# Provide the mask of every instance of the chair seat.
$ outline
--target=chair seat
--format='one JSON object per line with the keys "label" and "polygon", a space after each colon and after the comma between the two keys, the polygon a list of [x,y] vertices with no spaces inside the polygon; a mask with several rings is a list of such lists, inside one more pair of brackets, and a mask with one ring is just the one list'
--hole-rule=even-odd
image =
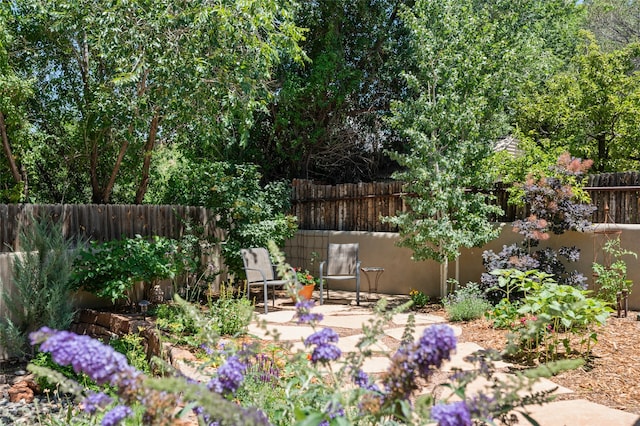
{"label": "chair seat", "polygon": [[341,280],[352,280],[356,278],[356,276],[354,275],[324,275],[323,277],[324,279]]}
{"label": "chair seat", "polygon": [[[284,286],[289,281],[285,280],[267,280],[265,284],[268,286]],[[263,285],[263,281],[257,281],[249,283],[252,285],[257,284]]]}

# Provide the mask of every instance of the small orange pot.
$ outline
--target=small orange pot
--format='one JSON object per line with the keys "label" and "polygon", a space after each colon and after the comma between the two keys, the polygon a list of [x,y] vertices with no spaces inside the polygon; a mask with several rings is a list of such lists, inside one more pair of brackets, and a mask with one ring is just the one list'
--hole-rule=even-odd
{"label": "small orange pot", "polygon": [[[315,286],[314,284],[310,284],[302,287],[298,292],[300,299],[306,300],[310,300],[312,297]],[[295,303],[295,298],[294,301]]]}

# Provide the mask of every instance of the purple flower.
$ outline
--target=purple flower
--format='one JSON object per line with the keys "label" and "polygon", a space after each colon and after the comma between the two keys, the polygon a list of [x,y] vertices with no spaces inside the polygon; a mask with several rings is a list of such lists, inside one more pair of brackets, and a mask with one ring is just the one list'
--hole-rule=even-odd
{"label": "purple flower", "polygon": [[311,355],[311,360],[314,364],[319,362],[322,363],[326,363],[330,361],[338,359],[341,355],[341,350],[336,346],[332,344],[322,344],[315,347]]}
{"label": "purple flower", "polygon": [[90,392],[87,396],[82,402],[83,408],[84,411],[90,414],[94,414],[98,408],[103,408],[113,402],[113,399],[101,392],[98,393],[94,392]]}
{"label": "purple flower", "polygon": [[402,345],[392,357],[390,366],[383,378],[383,382],[386,393],[385,398],[386,401],[392,401],[398,399],[407,399],[418,386],[416,379],[418,370],[413,351],[413,343]]}
{"label": "purple flower", "polygon": [[438,324],[425,329],[422,336],[417,343],[415,354],[417,363],[421,373],[425,377],[429,375],[431,367],[440,368],[443,362],[450,359],[451,352],[455,350],[457,342],[454,331],[450,326],[442,324]]}
{"label": "purple flower", "polygon": [[322,345],[330,343],[334,343],[338,341],[339,337],[337,333],[332,329],[330,328],[325,328],[312,334],[304,341],[305,346],[316,345]]}
{"label": "purple flower", "polygon": [[228,358],[225,364],[218,368],[217,372],[217,376],[210,381],[207,386],[209,389],[217,393],[224,394],[229,393],[233,394],[238,389],[244,378],[244,373],[247,367],[245,363],[241,362],[237,356],[233,356]]}
{"label": "purple flower", "polygon": [[323,315],[319,313],[312,313],[311,310],[315,303],[313,300],[300,300],[295,304],[296,310],[296,314],[298,318],[298,324],[313,324],[322,321]]}
{"label": "purple flower", "polygon": [[432,407],[431,412],[431,419],[437,421],[438,426],[470,426],[472,425],[470,413],[464,401],[460,401],[449,404],[438,404]]}
{"label": "purple flower", "polygon": [[339,337],[335,331],[329,328],[325,328],[310,335],[304,342],[305,346],[316,345],[311,355],[311,360],[314,364],[319,362],[322,363],[326,363],[330,361],[338,359],[341,355],[341,350],[336,345],[332,344],[338,341]]}
{"label": "purple flower", "polygon": [[338,402],[330,402],[327,408],[327,413],[329,420],[324,420],[319,423],[318,426],[329,426],[330,424],[329,419],[330,421],[338,417],[344,417],[345,414],[342,405]]}
{"label": "purple flower", "polygon": [[112,348],[86,335],[80,335],[67,331],[61,331],[53,330],[47,327],[42,327],[41,329],[30,334],[31,344],[40,344],[40,351],[50,353],[54,362],[63,366],[71,365],[76,373],[85,373],[98,384],[108,384],[122,388],[127,387],[134,387],[134,382],[142,373],[129,365],[125,356]]}
{"label": "purple flower", "polygon": [[417,377],[427,378],[432,372],[432,367],[439,368],[444,360],[450,359],[450,355],[456,346],[456,339],[453,329],[446,325],[433,325],[425,330],[418,342],[404,342],[391,359],[391,364],[383,378],[383,383],[386,391],[385,400],[390,401],[397,399],[407,399],[418,386],[416,382]]}
{"label": "purple flower", "polygon": [[369,391],[380,392],[379,388],[376,384],[371,382],[369,376],[362,370],[359,369],[354,371],[352,378],[354,383],[359,387]]}
{"label": "purple flower", "polygon": [[127,417],[133,414],[132,409],[124,405],[120,405],[113,408],[113,409],[106,413],[102,420],[101,425],[104,426],[114,426],[119,425],[122,420]]}

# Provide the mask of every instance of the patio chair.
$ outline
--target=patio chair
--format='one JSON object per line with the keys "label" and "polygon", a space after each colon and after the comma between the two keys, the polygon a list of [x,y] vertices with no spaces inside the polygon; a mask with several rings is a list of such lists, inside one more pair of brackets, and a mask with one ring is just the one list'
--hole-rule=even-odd
{"label": "patio chair", "polygon": [[[273,304],[275,308],[275,288],[285,286],[289,281],[277,278],[274,272],[274,267],[271,261],[267,248],[251,248],[247,249],[241,249],[241,256],[243,260],[244,268],[247,279],[246,293],[249,298],[249,291],[251,286],[262,286],[264,291],[264,302],[265,314],[268,313],[268,288],[271,287],[273,296]],[[294,282],[297,288],[298,284],[294,274]]]}
{"label": "patio chair", "polygon": [[321,262],[319,267],[320,295],[320,304],[323,304],[323,292],[324,282],[326,279],[327,299],[329,298],[329,280],[355,280],[356,288],[356,302],[359,306],[360,298],[360,262],[358,258],[359,243],[351,243],[349,244],[328,244],[327,260]]}

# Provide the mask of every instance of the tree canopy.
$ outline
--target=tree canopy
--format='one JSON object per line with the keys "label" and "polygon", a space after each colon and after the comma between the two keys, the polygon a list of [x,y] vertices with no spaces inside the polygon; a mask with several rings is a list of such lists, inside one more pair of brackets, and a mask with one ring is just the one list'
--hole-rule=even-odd
{"label": "tree canopy", "polygon": [[255,111],[265,106],[271,92],[269,84],[273,69],[285,55],[299,61],[304,56],[297,44],[303,32],[292,20],[293,5],[288,0],[186,1],[157,0],[138,2],[76,0],[61,2],[54,0],[16,0],[2,3],[2,13],[9,17],[8,25],[17,37],[10,58],[23,77],[32,78],[34,94],[28,108],[34,133],[42,142],[27,169],[32,187],[37,187],[41,201],[143,202],[148,185],[154,150],[161,145],[177,145],[185,155],[199,160],[221,158],[225,152],[246,143]]}

